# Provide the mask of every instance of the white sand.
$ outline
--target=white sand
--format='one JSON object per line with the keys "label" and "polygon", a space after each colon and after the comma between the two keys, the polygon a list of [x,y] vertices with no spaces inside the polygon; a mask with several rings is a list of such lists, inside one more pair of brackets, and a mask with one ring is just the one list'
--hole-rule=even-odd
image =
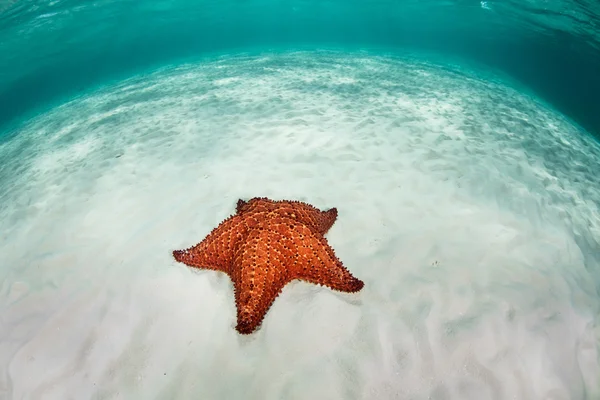
{"label": "white sand", "polygon": [[[127,81],[56,109],[30,123],[17,137],[0,146],[0,244],[2,284],[0,295],[0,398],[5,399],[495,399],[600,399],[600,253],[600,146],[561,115],[495,79],[480,80],[473,72],[411,60],[336,53],[293,53],[279,56],[228,58],[162,71]],[[358,295],[340,294],[301,282],[288,285],[269,312],[260,331],[247,338],[236,334],[232,285],[226,276],[213,272],[194,272],[173,260],[170,251],[198,243],[217,223],[234,211],[236,199],[254,196],[305,200],[321,208],[338,207],[340,217],[327,236],[343,263],[367,285]]]}

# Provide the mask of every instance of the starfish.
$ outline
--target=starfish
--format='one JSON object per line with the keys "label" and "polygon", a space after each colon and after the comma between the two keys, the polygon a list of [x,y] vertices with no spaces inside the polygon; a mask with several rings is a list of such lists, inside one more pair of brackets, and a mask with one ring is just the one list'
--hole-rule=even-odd
{"label": "starfish", "polygon": [[242,334],[250,334],[260,326],[267,312],[284,287],[293,280],[300,280],[325,286],[341,292],[356,292],[361,290],[365,283],[353,276],[342,264],[324,237],[337,218],[337,209],[333,208],[325,211],[299,201],[275,201],[262,197],[246,201],[238,200],[235,214],[225,220],[209,233],[205,239],[191,248],[173,251],[174,259],[191,267],[220,271],[228,274],[233,282],[237,313],[237,331]]}

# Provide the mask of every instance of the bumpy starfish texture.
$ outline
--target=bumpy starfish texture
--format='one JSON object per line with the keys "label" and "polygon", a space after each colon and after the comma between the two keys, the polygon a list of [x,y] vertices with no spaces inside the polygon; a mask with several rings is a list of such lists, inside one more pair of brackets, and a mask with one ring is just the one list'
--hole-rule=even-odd
{"label": "bumpy starfish texture", "polygon": [[338,213],[336,208],[332,208],[324,212],[309,204],[297,201],[275,201],[263,197],[261,198],[254,198],[246,202],[240,199],[237,203],[236,209],[236,213],[276,212],[278,214],[292,219],[296,219],[323,235],[329,230],[337,218]]}
{"label": "bumpy starfish texture", "polygon": [[237,313],[237,331],[243,334],[252,333],[260,326],[267,312],[286,284],[296,279],[326,286],[334,290],[345,292],[358,292],[365,284],[351,274],[336,256],[323,235],[330,229],[337,217],[337,209],[322,211],[308,204],[296,201],[275,201],[264,198],[254,198],[249,201],[238,200],[235,214],[224,221],[202,241],[189,249],[172,251],[176,260],[192,267],[221,271],[227,273],[233,281]]}

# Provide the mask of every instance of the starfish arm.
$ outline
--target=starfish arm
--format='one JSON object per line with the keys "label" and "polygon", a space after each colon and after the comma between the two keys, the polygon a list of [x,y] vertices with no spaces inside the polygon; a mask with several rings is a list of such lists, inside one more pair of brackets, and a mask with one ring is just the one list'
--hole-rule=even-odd
{"label": "starfish arm", "polygon": [[336,208],[332,208],[326,211],[322,211],[308,204],[300,202],[287,202],[279,205],[277,212],[279,215],[284,217],[294,219],[310,228],[322,236],[327,232],[336,221],[338,213]]}
{"label": "starfish arm", "polygon": [[267,312],[284,287],[289,281],[288,274],[285,264],[286,260],[282,251],[281,245],[277,243],[278,235],[270,230],[262,228],[251,231],[245,243],[237,253],[232,270],[232,278],[234,286],[237,314],[237,324],[236,329],[240,334],[250,334],[260,326]]}
{"label": "starfish arm", "polygon": [[323,235],[329,231],[329,230],[335,222],[337,218],[338,214],[337,208],[334,207],[326,211],[322,211],[318,216],[317,222],[316,226],[318,231]]}
{"label": "starfish arm", "polygon": [[248,204],[248,202],[241,199],[238,199],[238,200],[236,204],[236,213],[239,214],[243,213],[246,208]]}
{"label": "starfish arm", "polygon": [[234,252],[247,234],[248,229],[243,220],[239,216],[234,215],[221,223],[218,227],[212,230],[206,238],[196,245],[187,249],[173,251],[173,255],[176,260],[185,264],[191,267],[221,271],[226,273],[230,273],[230,267],[233,261]]}
{"label": "starfish arm", "polygon": [[309,204],[297,201],[275,201],[265,198],[253,198],[248,201],[239,199],[237,203],[236,210],[237,214],[249,213],[273,213],[285,217],[294,219],[308,226],[322,235],[326,233],[336,221],[338,213],[336,208],[332,208],[326,211],[322,211],[315,207]]}
{"label": "starfish arm", "polygon": [[292,236],[292,242],[290,247],[295,249],[294,259],[293,278],[329,287],[334,290],[345,292],[359,292],[363,287],[365,283],[355,277],[344,267],[342,263],[337,257],[325,238],[316,234],[305,226],[299,225],[294,228],[296,235]]}
{"label": "starfish arm", "polygon": [[262,225],[270,234],[271,245],[278,257],[284,261],[283,265],[287,270],[289,280],[298,279],[326,286],[334,290],[345,292],[356,292],[362,289],[364,283],[353,276],[336,256],[324,237],[294,219],[278,216],[270,219]]}

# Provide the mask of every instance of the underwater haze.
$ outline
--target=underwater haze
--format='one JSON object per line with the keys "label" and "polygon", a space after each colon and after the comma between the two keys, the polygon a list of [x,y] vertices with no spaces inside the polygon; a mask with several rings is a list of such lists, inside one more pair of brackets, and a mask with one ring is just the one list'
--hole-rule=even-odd
{"label": "underwater haze", "polygon": [[26,1],[2,0],[4,7],[0,20],[0,128],[18,120],[20,115],[85,92],[95,86],[185,58],[215,53],[273,49],[340,47],[344,50],[359,48],[411,48],[471,59],[505,72],[526,85],[595,134],[600,136],[600,117],[598,95],[600,88],[600,4],[594,0],[527,0],[479,1],[475,0],[321,1],[273,1],[269,0],[205,1],[138,1],[128,0],[70,1]]}
{"label": "underwater haze", "polygon": [[[3,1],[0,11],[0,399],[351,399],[598,400],[600,393],[600,7],[596,1],[168,1],[123,1]],[[359,293],[347,294],[297,280],[286,286],[254,334],[238,335],[233,287],[225,273],[191,269],[173,260],[172,251],[193,246],[234,211],[237,200],[255,197],[306,201],[322,209],[337,207],[339,216],[326,238],[348,270],[366,284]]]}

